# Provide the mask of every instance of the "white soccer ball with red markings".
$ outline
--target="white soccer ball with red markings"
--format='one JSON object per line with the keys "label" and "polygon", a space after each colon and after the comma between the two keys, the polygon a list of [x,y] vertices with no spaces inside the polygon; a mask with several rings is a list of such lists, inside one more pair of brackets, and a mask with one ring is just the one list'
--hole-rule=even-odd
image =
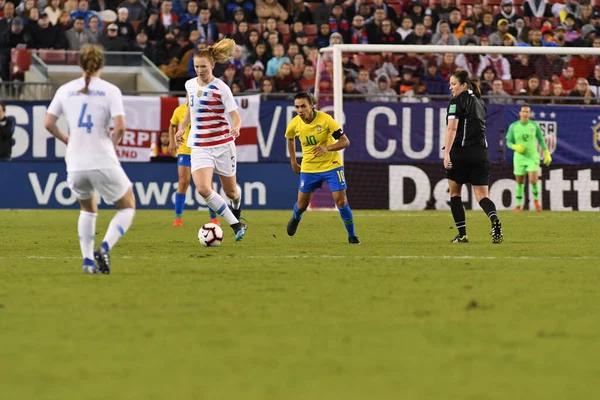
{"label": "white soccer ball with red markings", "polygon": [[217,247],[221,245],[224,237],[224,233],[220,226],[213,223],[208,223],[203,225],[200,229],[198,233],[198,237],[199,241],[203,246],[208,247]]}

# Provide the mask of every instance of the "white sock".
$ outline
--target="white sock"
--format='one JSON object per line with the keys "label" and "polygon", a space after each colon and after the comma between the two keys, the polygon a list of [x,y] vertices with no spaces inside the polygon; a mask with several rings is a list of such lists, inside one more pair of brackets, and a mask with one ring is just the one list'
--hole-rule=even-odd
{"label": "white sock", "polygon": [[204,199],[209,207],[224,218],[228,224],[232,225],[239,222],[228,207],[224,199],[216,192],[212,191],[210,195]]}
{"label": "white sock", "polygon": [[237,210],[238,209],[240,208],[241,202],[241,191],[240,189],[237,193],[237,197],[231,199],[232,203],[232,208]]}
{"label": "white sock", "polygon": [[136,211],[132,208],[126,208],[118,211],[113,218],[110,223],[107,231],[102,243],[102,246],[106,252],[110,251],[121,237],[125,234],[130,227],[133,221]]}
{"label": "white sock", "polygon": [[82,256],[85,259],[94,260],[94,256],[93,254],[94,248],[94,244],[96,229],[96,224],[97,214],[84,211],[80,211],[80,215],[78,221],[78,233],[80,245]]}

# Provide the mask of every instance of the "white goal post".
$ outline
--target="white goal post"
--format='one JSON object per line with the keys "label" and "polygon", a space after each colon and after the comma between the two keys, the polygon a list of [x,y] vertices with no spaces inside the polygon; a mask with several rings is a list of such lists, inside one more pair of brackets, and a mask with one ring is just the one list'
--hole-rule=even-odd
{"label": "white goal post", "polygon": [[[342,53],[346,52],[355,53],[426,53],[483,54],[488,54],[492,53],[513,55],[517,54],[538,55],[554,54],[564,56],[585,55],[600,56],[600,48],[586,47],[542,47],[520,46],[457,46],[435,45],[389,45],[367,44],[337,44],[332,47],[322,48],[319,54],[318,67],[321,63],[321,54],[327,52],[333,53],[333,96],[334,118],[342,128],[345,122],[343,110],[343,76]],[[318,99],[319,74],[317,74],[315,85],[315,95]]]}

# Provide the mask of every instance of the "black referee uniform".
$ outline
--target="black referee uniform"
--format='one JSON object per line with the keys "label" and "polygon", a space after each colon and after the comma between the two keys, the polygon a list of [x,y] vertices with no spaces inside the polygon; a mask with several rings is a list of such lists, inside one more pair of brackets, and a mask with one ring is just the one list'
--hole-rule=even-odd
{"label": "black referee uniform", "polygon": [[467,90],[452,99],[448,105],[446,124],[449,120],[458,119],[458,125],[456,135],[450,151],[450,159],[453,167],[447,171],[447,178],[460,184],[468,183],[479,186],[489,186],[491,163],[489,157],[486,136],[486,122],[487,110],[484,101],[475,95],[472,90]]}

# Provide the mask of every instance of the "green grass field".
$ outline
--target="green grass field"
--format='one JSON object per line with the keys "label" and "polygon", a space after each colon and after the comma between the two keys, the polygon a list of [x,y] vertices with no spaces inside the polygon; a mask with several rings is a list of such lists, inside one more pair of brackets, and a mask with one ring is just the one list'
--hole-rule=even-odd
{"label": "green grass field", "polygon": [[[139,211],[132,228],[113,251],[113,274],[106,276],[81,274],[77,235],[77,211],[0,211],[0,398],[9,400],[26,399],[141,399],[591,399],[600,387],[600,317],[599,213],[501,213],[506,241],[500,245],[491,245],[488,221],[481,211],[467,213],[470,245],[449,244],[455,233],[450,212],[417,212],[355,211],[355,217],[362,246],[348,246],[343,225],[336,212],[307,212],[294,239],[286,236],[285,227],[290,212],[245,212],[250,228],[244,242],[234,243],[229,228],[222,248],[202,248],[196,240],[197,228],[209,219],[206,213],[185,211],[183,228],[170,227],[172,212]],[[101,240],[113,211],[102,211],[97,229]]]}

